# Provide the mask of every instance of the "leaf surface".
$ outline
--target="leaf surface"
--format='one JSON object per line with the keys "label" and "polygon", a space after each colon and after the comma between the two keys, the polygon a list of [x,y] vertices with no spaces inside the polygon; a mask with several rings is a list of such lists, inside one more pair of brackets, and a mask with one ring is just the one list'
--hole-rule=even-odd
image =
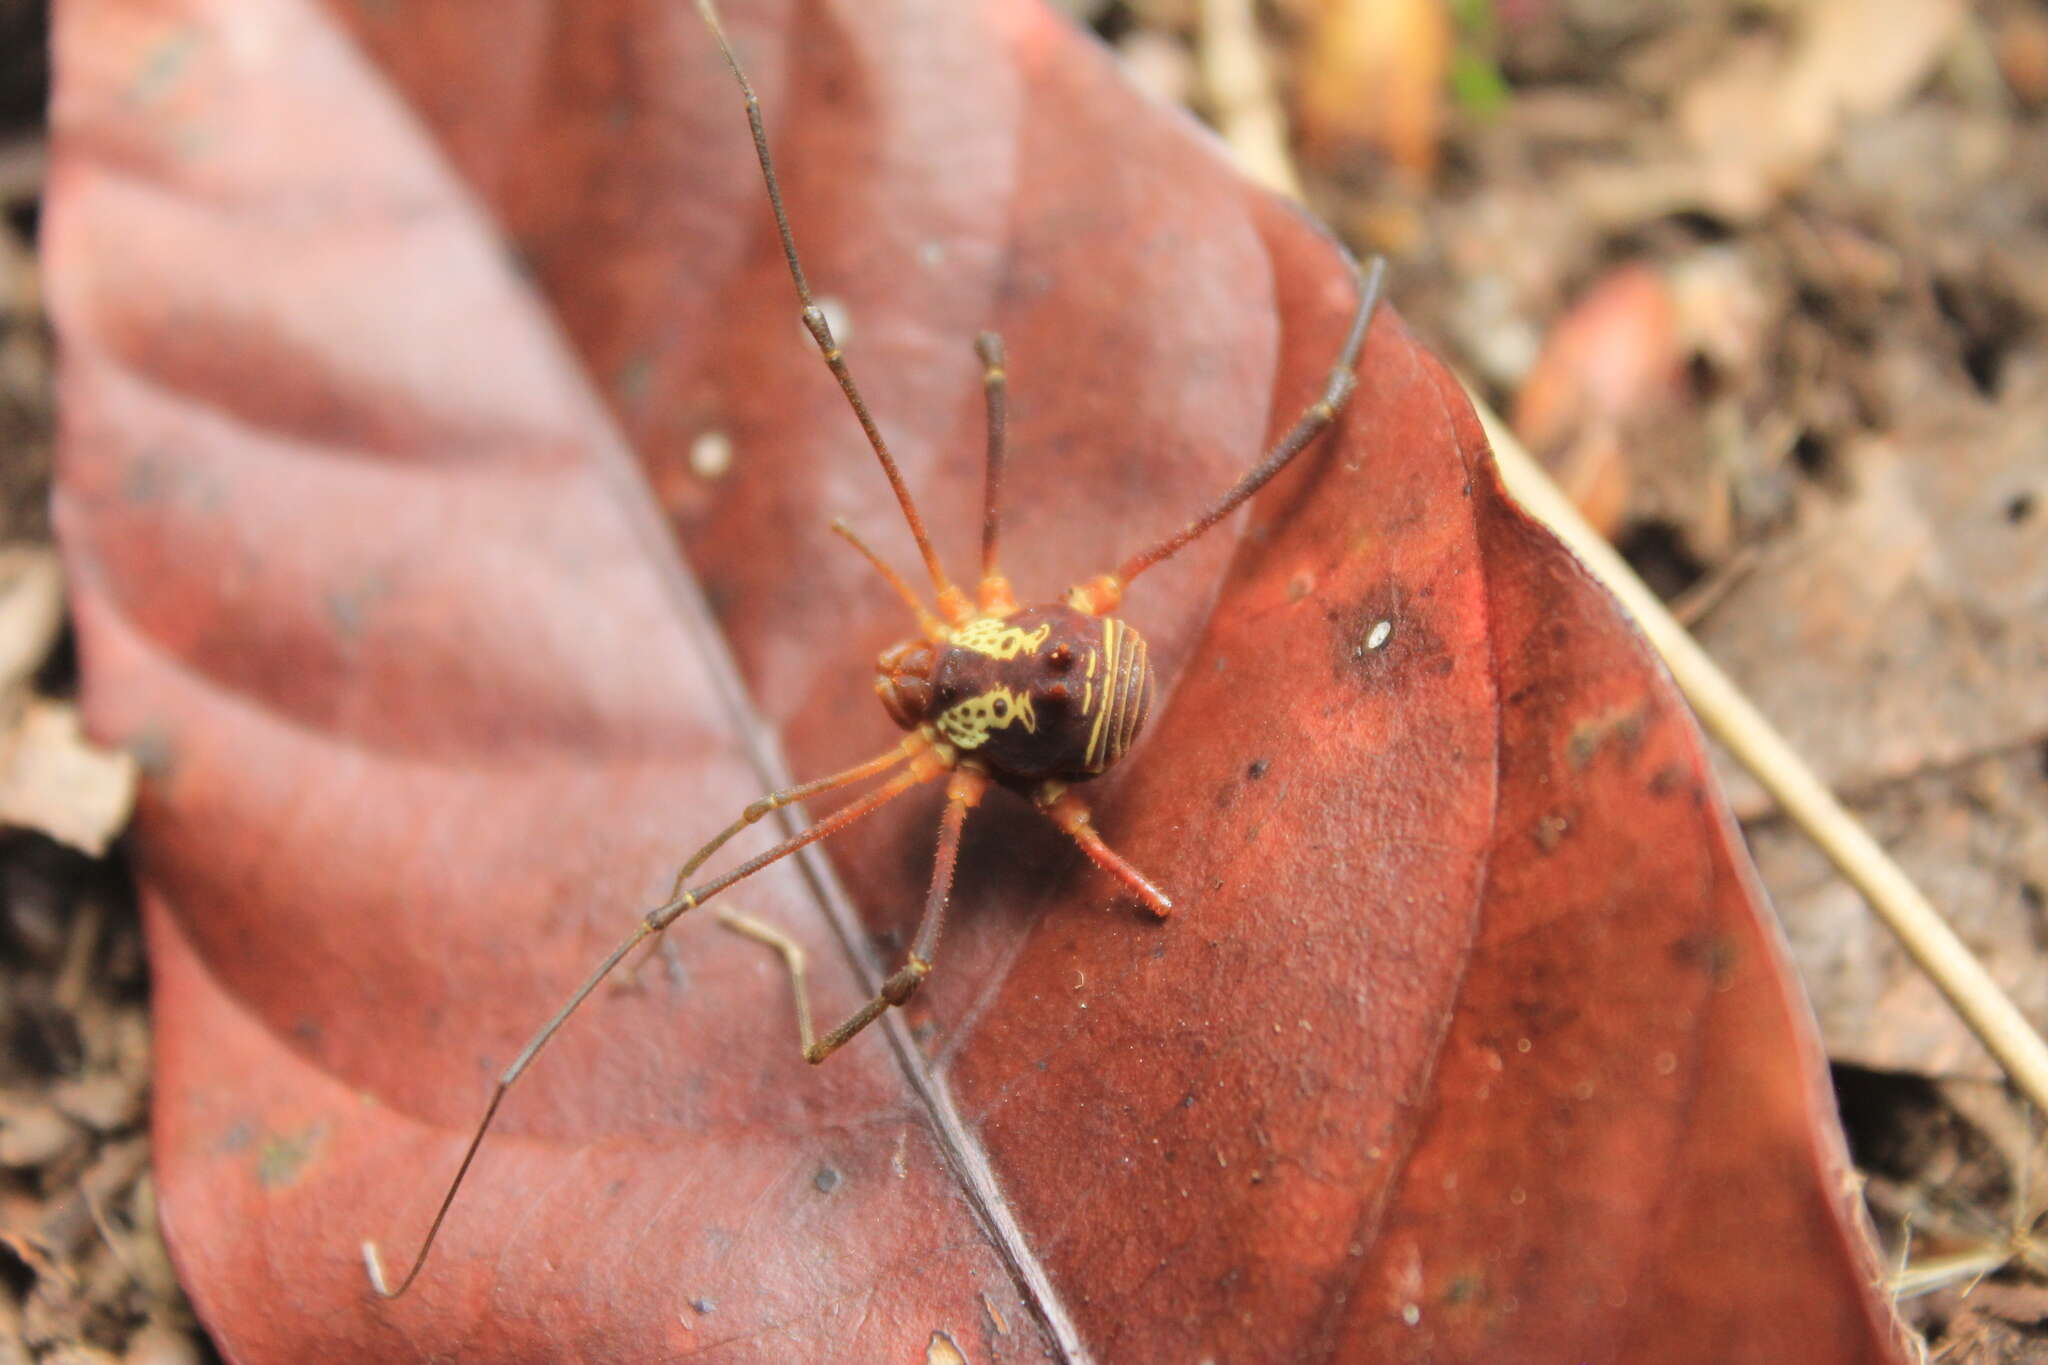
{"label": "leaf surface", "polygon": [[[157,1149],[166,1231],[198,1307],[232,1359],[912,1360],[948,1341],[969,1360],[1898,1359],[1807,1015],[1681,706],[1639,641],[1565,554],[1506,505],[1458,387],[1383,311],[1345,421],[1232,524],[1140,581],[1127,605],[1169,692],[1138,751],[1092,791],[1106,836],[1177,897],[1167,924],[1140,915],[1024,804],[998,796],[970,827],[939,971],[911,1008],[815,1071],[796,1056],[785,976],[759,946],[685,920],[635,988],[601,991],[512,1096],[415,1292],[384,1305],[361,1282],[359,1239],[409,1255],[499,1069],[698,843],[765,787],[843,767],[894,742],[865,662],[910,628],[897,602],[825,529],[842,513],[909,565],[888,492],[798,325],[729,80],[688,7],[73,1],[62,10],[49,252],[66,357],[61,512],[93,724],[146,762],[138,851],[158,983]],[[813,279],[843,315],[849,355],[956,572],[974,562],[982,424],[975,330],[1005,333],[1014,401],[1005,562],[1027,596],[1049,596],[1184,520],[1312,396],[1347,321],[1351,283],[1316,230],[1236,179],[1201,134],[1132,94],[1100,51],[1032,5],[733,5]],[[925,793],[731,895],[806,944],[821,1012],[837,1018],[895,963],[927,880],[937,795]]]}

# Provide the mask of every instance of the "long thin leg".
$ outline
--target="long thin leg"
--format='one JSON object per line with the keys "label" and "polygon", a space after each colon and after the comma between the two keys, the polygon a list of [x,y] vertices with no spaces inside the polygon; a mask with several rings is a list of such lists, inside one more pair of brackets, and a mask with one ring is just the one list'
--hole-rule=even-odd
{"label": "long thin leg", "polygon": [[983,332],[977,337],[976,350],[984,365],[983,382],[987,416],[987,447],[982,546],[982,570],[977,596],[980,607],[987,612],[1007,613],[1017,606],[1009,581],[1000,568],[998,554],[1001,495],[1006,453],[1006,364],[1002,339],[995,332]]}
{"label": "long thin leg", "polygon": [[[769,794],[746,807],[738,818],[701,847],[677,870],[664,902],[672,901],[681,893],[688,878],[733,837],[775,811],[815,796],[880,774],[930,747],[925,741],[913,734],[884,754],[834,774]],[[649,939],[640,957],[625,966],[626,978],[635,978],[659,944],[659,934]]]}
{"label": "long thin leg", "polygon": [[405,1293],[419,1274],[478,1151],[508,1091],[581,1004],[640,942],[668,927],[679,916],[768,865],[808,845],[831,836],[919,784],[946,770],[927,750],[912,756],[910,768],[823,820],[725,874],[646,913],[631,934],[614,948],[536,1033],[497,1080],[485,1110],[411,1266],[395,1290],[388,1287],[375,1243],[365,1241],[362,1248],[371,1285],[380,1296],[393,1299]]}
{"label": "long thin leg", "polygon": [[800,261],[769,148],[759,102],[723,28],[713,0],[698,0],[699,13],[714,37],[742,93],[757,158],[762,171],[785,260],[802,307],[802,319],[838,383],[874,451],[895,494],[933,582],[941,614],[957,624],[975,614],[964,594],[950,582],[928,537],[925,526],[893,456],[870,413],[835,340],[825,313],[814,299]]}
{"label": "long thin leg", "polygon": [[892,588],[917,618],[921,632],[930,640],[939,641],[946,638],[947,631],[944,625],[926,609],[899,574],[876,554],[843,519],[835,519],[831,524],[831,530],[858,551]]}
{"label": "long thin leg", "polygon": [[906,1004],[930,972],[948,905],[965,819],[985,793],[989,779],[976,768],[961,767],[950,780],[930,886],[913,944],[904,964],[885,981],[880,992],[822,1038],[814,1036],[803,950],[794,940],[770,925],[732,911],[720,915],[721,923],[776,950],[783,958],[792,982],[800,1041],[806,1061],[816,1066],[830,1056],[891,1007]]}
{"label": "long thin leg", "polygon": [[1291,429],[1218,500],[1176,532],[1125,560],[1113,573],[1100,575],[1073,589],[1069,598],[1073,606],[1097,616],[1115,611],[1127,586],[1139,573],[1174,554],[1215,525],[1264,486],[1332,422],[1355,388],[1355,369],[1364,338],[1380,296],[1385,270],[1384,258],[1376,257],[1363,269],[1345,253],[1358,281],[1358,302],[1348,334],[1327,378],[1323,393],[1304,410]]}
{"label": "long thin leg", "polygon": [[1055,783],[1047,783],[1035,798],[1041,810],[1072,837],[1090,859],[1125,885],[1160,919],[1172,914],[1172,903],[1162,890],[1106,845],[1093,825],[1089,808],[1079,795]]}

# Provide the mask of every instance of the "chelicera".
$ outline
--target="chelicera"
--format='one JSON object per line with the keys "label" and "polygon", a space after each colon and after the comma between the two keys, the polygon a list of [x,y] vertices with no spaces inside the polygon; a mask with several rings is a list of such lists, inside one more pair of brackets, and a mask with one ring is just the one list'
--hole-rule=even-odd
{"label": "chelicera", "polygon": [[[362,1247],[372,1285],[384,1297],[397,1297],[415,1281],[507,1091],[579,1006],[637,947],[648,946],[677,919],[772,863],[832,835],[915,787],[944,778],[947,789],[928,894],[907,957],[870,1000],[821,1037],[814,1032],[800,947],[780,930],[741,914],[721,914],[721,923],[781,953],[791,977],[803,1056],[820,1064],[889,1009],[908,1002],[932,970],[966,819],[994,783],[1018,792],[1075,840],[1084,853],[1162,919],[1173,909],[1166,894],[1104,843],[1076,786],[1104,773],[1128,752],[1150,712],[1155,686],[1144,637],[1115,614],[1131,581],[1216,525],[1268,482],[1332,422],[1353,391],[1356,363],[1380,293],[1384,261],[1362,270],[1346,255],[1359,284],[1355,313],[1321,392],[1257,464],[1183,527],[1047,604],[1020,606],[998,560],[1007,381],[1003,345],[994,332],[977,338],[988,416],[981,569],[972,598],[947,576],[899,468],[857,385],[800,262],[755,94],[710,0],[697,0],[699,11],[739,87],[778,236],[807,328],[883,468],[934,590],[930,606],[842,522],[833,527],[871,562],[913,613],[919,632],[880,654],[874,686],[886,714],[907,733],[899,743],[872,760],[754,801],[681,866],[663,903],[643,915],[632,933],[603,959],[502,1073],[416,1256],[396,1288],[388,1288],[374,1244]],[[883,776],[883,782],[808,827],[725,873],[690,887],[690,877],[731,838],[779,808]]]}

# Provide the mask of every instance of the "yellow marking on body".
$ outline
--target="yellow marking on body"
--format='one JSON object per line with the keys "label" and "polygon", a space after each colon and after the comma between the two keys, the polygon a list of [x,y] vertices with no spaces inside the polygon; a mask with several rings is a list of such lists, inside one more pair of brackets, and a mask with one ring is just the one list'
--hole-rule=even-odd
{"label": "yellow marking on body", "polygon": [[1092,697],[1093,685],[1091,680],[1084,685],[1084,697],[1081,714],[1086,715],[1092,710],[1093,702]]}
{"label": "yellow marking on body", "polygon": [[971,621],[954,632],[950,641],[952,645],[998,660],[1011,660],[1025,653],[1037,653],[1049,636],[1051,627],[1048,622],[1028,632],[1019,627],[1006,625],[999,618],[984,616]]}
{"label": "yellow marking on body", "polygon": [[[1101,707],[1096,711],[1084,757],[1084,764],[1093,771],[1100,767],[1100,749],[1106,720],[1115,688],[1115,671],[1118,637],[1115,618],[1104,617],[1103,621],[1104,641],[1103,649],[1104,659],[1105,689]],[[1091,674],[1095,655],[1091,652]]]}
{"label": "yellow marking on body", "polygon": [[1006,686],[998,685],[974,697],[954,704],[932,722],[951,744],[961,750],[974,750],[985,743],[991,730],[1008,728],[1011,724],[1020,724],[1029,732],[1036,732],[1035,716],[1031,695],[1016,693]]}

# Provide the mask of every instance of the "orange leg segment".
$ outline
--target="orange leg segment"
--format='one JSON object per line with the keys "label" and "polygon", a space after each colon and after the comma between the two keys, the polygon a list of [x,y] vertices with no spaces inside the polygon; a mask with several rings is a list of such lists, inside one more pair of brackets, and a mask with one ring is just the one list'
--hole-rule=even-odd
{"label": "orange leg segment", "polygon": [[1121,882],[1158,917],[1164,918],[1172,914],[1173,906],[1168,896],[1133,866],[1106,845],[1093,826],[1089,808],[1081,797],[1055,783],[1047,783],[1037,796],[1038,807],[1056,824],[1070,835],[1093,862]]}

